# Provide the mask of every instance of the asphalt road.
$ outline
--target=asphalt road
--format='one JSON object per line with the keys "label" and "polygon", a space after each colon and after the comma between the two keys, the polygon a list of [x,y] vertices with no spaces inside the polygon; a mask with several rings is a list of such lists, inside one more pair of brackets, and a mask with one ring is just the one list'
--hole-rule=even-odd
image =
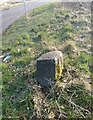
{"label": "asphalt road", "polygon": [[[1,30],[0,31],[0,35],[2,33],[11,25],[19,18],[20,18],[20,17],[25,15],[25,9],[24,4],[19,6],[18,6],[14,8],[8,9],[10,10],[3,11],[1,12],[0,10],[0,15],[2,19],[0,27],[0,29],[3,29]],[[38,0],[38,2],[33,2],[26,5],[27,11],[33,10],[33,9],[43,5],[49,2],[49,0],[46,0],[46,2],[43,2],[43,0]]]}

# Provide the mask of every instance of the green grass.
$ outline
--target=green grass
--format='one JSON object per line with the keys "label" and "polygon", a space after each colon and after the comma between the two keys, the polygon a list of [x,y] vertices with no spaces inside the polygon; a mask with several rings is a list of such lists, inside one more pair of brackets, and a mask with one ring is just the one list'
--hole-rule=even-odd
{"label": "green grass", "polygon": [[[0,69],[2,72],[3,89],[2,90],[3,93],[2,98],[2,102],[3,118],[7,119],[8,118],[23,118],[25,117],[29,119],[33,115],[36,104],[34,98],[35,95],[39,94],[39,90],[35,91],[36,65],[36,61],[38,57],[44,53],[54,50],[51,48],[54,47],[63,52],[64,60],[64,65],[63,63],[65,74],[63,71],[62,77],[60,81],[64,84],[63,80],[67,81],[65,89],[60,88],[56,86],[49,95],[46,102],[48,105],[48,107],[43,106],[40,108],[43,119],[48,118],[48,114],[53,111],[56,117],[58,116],[60,111],[58,106],[56,100],[61,107],[62,105],[61,111],[67,118],[86,117],[91,117],[91,115],[85,111],[70,103],[69,102],[71,97],[73,102],[81,107],[87,109],[91,113],[91,101],[93,97],[90,93],[85,87],[83,80],[88,81],[87,78],[85,80],[86,74],[88,77],[91,73],[91,64],[90,66],[91,59],[91,55],[86,52],[79,52],[80,49],[83,49],[83,47],[79,41],[76,41],[76,39],[79,35],[84,34],[84,26],[83,22],[81,15],[77,20],[81,23],[79,28],[75,27],[72,23],[76,20],[71,20],[70,16],[73,12],[71,10],[60,8],[55,11],[56,5],[54,4],[50,4],[33,10],[29,15],[29,19],[22,17],[11,26],[4,34],[2,40],[2,48],[1,48],[3,55],[10,54],[11,58],[10,62],[6,63],[2,62],[2,65],[0,65]],[[70,82],[75,80],[75,74],[77,74],[78,78],[76,83],[69,84]],[[90,43],[89,33],[85,38],[87,44]],[[66,45],[71,41],[70,48]],[[46,96],[47,93],[41,92],[41,96],[43,94]],[[37,111],[34,115],[35,118],[37,118]],[[74,69],[75,73],[67,74],[70,73]],[[58,99],[59,95],[61,97]],[[77,48],[77,50],[74,49]]]}

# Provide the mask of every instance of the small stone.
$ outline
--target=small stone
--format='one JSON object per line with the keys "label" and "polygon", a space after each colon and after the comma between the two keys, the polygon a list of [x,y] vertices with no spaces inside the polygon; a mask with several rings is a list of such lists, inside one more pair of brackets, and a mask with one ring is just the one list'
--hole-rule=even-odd
{"label": "small stone", "polygon": [[5,57],[2,55],[1,54],[0,59],[3,59]]}
{"label": "small stone", "polygon": [[55,116],[55,114],[51,111],[48,116],[49,119],[53,119]]}
{"label": "small stone", "polygon": [[4,62],[9,62],[11,60],[11,56],[9,55],[10,56],[6,56],[3,61]]}
{"label": "small stone", "polygon": [[17,49],[18,52],[20,52],[20,49]]}

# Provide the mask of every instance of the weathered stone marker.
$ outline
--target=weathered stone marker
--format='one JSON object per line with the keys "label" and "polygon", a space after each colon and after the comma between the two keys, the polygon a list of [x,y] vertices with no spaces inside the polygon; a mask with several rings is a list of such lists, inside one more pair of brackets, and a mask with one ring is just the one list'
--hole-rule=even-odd
{"label": "weathered stone marker", "polygon": [[55,82],[55,80],[57,80],[61,77],[62,73],[63,58],[61,51],[52,51],[54,52],[49,52],[44,54],[40,57],[37,59],[37,82],[42,86],[52,86]]}

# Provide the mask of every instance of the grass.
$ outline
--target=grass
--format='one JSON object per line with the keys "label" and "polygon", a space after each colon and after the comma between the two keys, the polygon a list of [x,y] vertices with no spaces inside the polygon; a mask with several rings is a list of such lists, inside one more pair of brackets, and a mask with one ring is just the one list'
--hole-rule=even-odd
{"label": "grass", "polygon": [[[50,118],[54,118],[54,116],[57,120],[60,115],[62,119],[63,118],[84,118],[91,117],[91,113],[92,105],[91,100],[93,100],[93,96],[90,93],[91,89],[86,90],[86,82],[87,80],[87,85],[91,85],[91,77],[90,79],[91,71],[91,55],[87,53],[88,49],[81,44],[90,45],[90,34],[84,31],[84,27],[82,15],[79,14],[77,19],[80,23],[79,22],[80,27],[77,27],[75,19],[71,19],[72,14],[72,10],[61,7],[57,8],[56,4],[49,4],[33,10],[29,15],[29,20],[23,17],[14,23],[11,27],[7,29],[3,36],[2,41],[2,46],[1,51],[5,58],[8,54],[12,57],[9,62],[3,62],[2,60],[2,65],[0,65],[0,69],[2,72],[3,90],[2,98],[3,118],[8,119],[6,118],[30,119],[30,118],[34,119],[41,118],[45,119]],[[52,89],[41,88],[37,85],[35,81],[36,75],[36,61],[38,57],[44,53],[51,51],[55,48],[63,52],[64,60],[63,67],[64,67],[60,81],[56,83]],[[83,43],[80,40],[80,35],[85,35]],[[84,17],[86,17],[86,13],[83,13]]]}

